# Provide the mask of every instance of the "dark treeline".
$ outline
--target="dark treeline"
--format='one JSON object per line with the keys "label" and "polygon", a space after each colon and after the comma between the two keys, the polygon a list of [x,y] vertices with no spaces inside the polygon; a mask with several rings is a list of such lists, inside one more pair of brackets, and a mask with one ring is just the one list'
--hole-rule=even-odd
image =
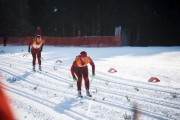
{"label": "dark treeline", "polygon": [[10,36],[28,36],[35,35],[36,31],[36,27],[41,27],[44,36],[114,36],[115,32],[115,27],[120,26],[122,27],[122,31],[126,31],[130,33],[130,45],[144,45],[142,46],[151,45],[180,45],[180,5],[178,0],[0,0],[0,32],[6,32]]}

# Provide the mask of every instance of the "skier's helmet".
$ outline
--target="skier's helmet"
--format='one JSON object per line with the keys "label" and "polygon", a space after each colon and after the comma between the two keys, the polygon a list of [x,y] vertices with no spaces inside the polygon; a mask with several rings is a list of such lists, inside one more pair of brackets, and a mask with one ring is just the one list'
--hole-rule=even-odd
{"label": "skier's helmet", "polygon": [[41,36],[42,35],[38,35],[37,34],[36,39],[39,38],[40,40]]}
{"label": "skier's helmet", "polygon": [[87,57],[87,53],[84,51],[83,50],[80,54],[81,58],[83,57]]}

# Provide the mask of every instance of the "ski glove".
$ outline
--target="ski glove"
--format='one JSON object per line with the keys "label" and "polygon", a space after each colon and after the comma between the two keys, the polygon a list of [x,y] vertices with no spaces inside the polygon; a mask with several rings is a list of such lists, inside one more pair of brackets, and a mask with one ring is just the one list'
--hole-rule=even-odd
{"label": "ski glove", "polygon": [[95,77],[95,73],[92,73],[92,76]]}
{"label": "ski glove", "polygon": [[73,80],[75,83],[77,80],[77,79],[74,75]]}
{"label": "ski glove", "polygon": [[30,53],[30,49],[28,49],[29,54]]}

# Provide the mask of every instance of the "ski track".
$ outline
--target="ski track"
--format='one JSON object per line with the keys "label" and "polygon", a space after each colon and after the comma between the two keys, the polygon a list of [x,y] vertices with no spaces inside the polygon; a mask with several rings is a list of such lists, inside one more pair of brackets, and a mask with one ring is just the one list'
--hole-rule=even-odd
{"label": "ski track", "polygon": [[[92,114],[98,116],[99,119],[103,119],[106,117],[101,113],[101,109],[105,109],[109,114],[111,110],[112,111],[117,113],[117,117],[122,117],[125,111],[132,115],[132,111],[136,109],[140,113],[139,116],[145,116],[150,119],[176,119],[180,118],[180,99],[179,97],[180,93],[178,93],[176,89],[157,85],[140,82],[136,82],[132,80],[110,75],[96,70],[96,76],[93,80],[91,84],[91,89],[94,101],[84,97],[83,103],[75,97],[77,93],[76,86],[72,88],[68,88],[69,83],[71,82],[71,78],[70,69],[65,67],[59,66],[55,63],[52,65],[47,62],[42,61],[44,67],[42,72],[33,72],[31,69],[33,68],[29,64],[31,61],[30,55],[23,57],[24,54],[18,54],[9,54],[0,56],[1,60],[0,69],[6,79],[3,83],[4,88],[10,93],[12,93],[17,96],[21,96],[25,99],[45,107],[45,109],[50,109],[55,111],[55,117],[59,115],[63,117],[63,115],[70,119],[93,119],[93,116],[89,117]],[[27,103],[18,101],[18,97],[11,101],[13,105],[13,103],[18,102],[16,107],[26,110],[26,105],[29,107]],[[41,113],[41,116],[35,115],[35,119],[37,117],[42,118],[40,117],[46,114],[40,109],[33,105],[33,109]],[[86,113],[82,113],[82,111],[76,111],[75,106],[79,107],[86,111]],[[47,119],[56,119],[52,116],[47,116]],[[147,88],[143,87],[143,83],[150,86]],[[175,94],[178,96],[173,99],[171,94]],[[135,103],[137,104],[138,108],[132,108]],[[172,116],[167,115],[170,111]],[[158,110],[153,111],[154,107]],[[100,110],[95,109],[97,106]],[[47,60],[53,61],[53,59],[49,59]],[[22,92],[24,88],[26,92]],[[31,112],[29,108],[27,112]],[[115,119],[112,115],[111,119]],[[21,63],[24,66],[20,66]],[[121,82],[117,82],[118,79]],[[145,93],[147,95],[141,95]],[[19,73],[24,73],[22,75]],[[49,98],[45,100],[45,98]],[[75,104],[74,106],[71,104]],[[140,107],[145,106],[147,107]],[[91,70],[88,71],[91,72]]]}

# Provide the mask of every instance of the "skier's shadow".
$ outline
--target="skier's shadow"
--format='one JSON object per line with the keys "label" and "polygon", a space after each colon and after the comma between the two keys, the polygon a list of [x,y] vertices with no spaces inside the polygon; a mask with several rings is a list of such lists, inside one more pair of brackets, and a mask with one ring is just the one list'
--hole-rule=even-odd
{"label": "skier's shadow", "polygon": [[[71,109],[71,108],[81,105],[83,105],[83,101],[82,104],[80,100],[77,99],[79,98],[69,98],[71,99],[67,100],[66,101],[61,103],[56,106],[55,106],[54,110],[62,114],[65,114],[70,117],[74,119],[78,119],[78,120],[83,118],[81,117],[88,119],[93,119],[88,116],[82,113],[78,112],[75,110]],[[72,115],[73,112],[74,115]]]}
{"label": "skier's shadow", "polygon": [[7,80],[9,83],[13,83],[17,81],[24,80],[31,74],[33,73],[31,72],[25,72],[24,74],[20,76],[16,76],[8,78]]}
{"label": "skier's shadow", "polygon": [[77,99],[75,98],[69,98],[71,99],[67,100],[66,101],[59,104],[54,108],[54,110],[62,114],[63,114],[65,110],[67,110],[71,111],[70,108],[74,107],[79,104]]}

